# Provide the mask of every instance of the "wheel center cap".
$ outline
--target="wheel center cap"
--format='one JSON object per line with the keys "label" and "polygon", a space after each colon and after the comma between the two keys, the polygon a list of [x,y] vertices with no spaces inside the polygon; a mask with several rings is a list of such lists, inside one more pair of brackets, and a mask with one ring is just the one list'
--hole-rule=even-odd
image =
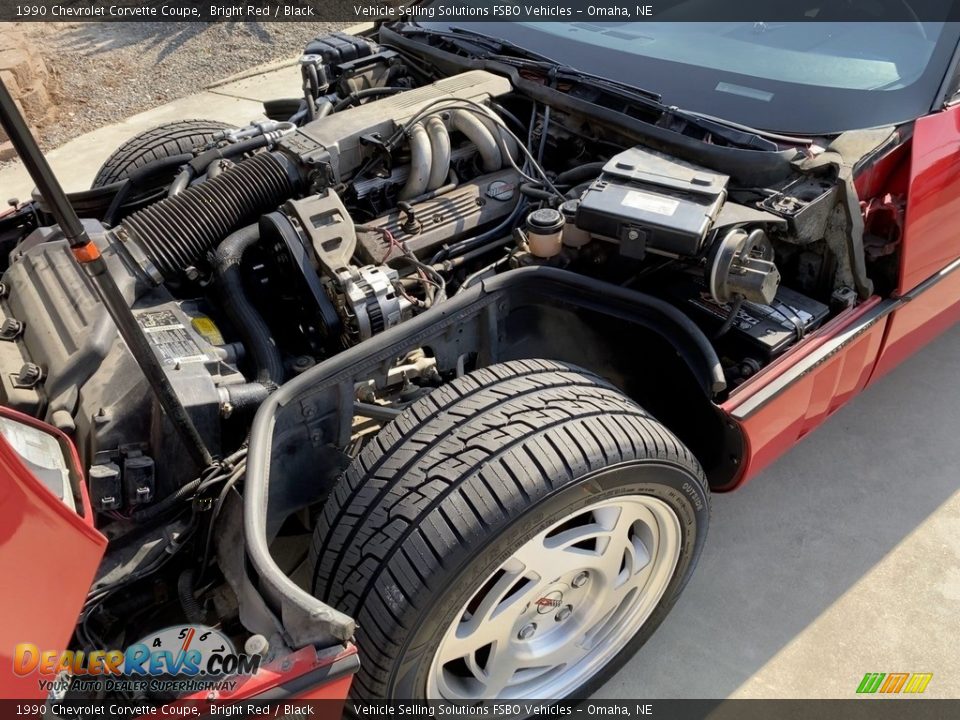
{"label": "wheel center cap", "polygon": [[563,593],[559,590],[554,590],[535,600],[538,614],[548,614],[556,611],[556,609],[561,607],[563,603]]}

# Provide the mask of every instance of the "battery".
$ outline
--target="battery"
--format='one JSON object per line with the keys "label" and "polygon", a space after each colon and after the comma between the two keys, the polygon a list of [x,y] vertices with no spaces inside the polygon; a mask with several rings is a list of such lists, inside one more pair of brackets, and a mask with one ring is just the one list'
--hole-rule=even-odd
{"label": "battery", "polygon": [[[742,302],[728,335],[744,341],[757,350],[768,360],[777,356],[817,327],[829,313],[828,306],[781,285],[772,304],[768,306],[747,301]],[[693,281],[690,293],[686,295],[685,303],[704,319],[718,326],[726,321],[732,308],[730,304],[720,305],[713,300],[702,282]]]}

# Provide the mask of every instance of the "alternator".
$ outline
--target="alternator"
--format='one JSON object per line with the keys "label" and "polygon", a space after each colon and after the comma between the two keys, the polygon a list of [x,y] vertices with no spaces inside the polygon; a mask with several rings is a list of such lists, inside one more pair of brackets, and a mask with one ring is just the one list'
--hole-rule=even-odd
{"label": "alternator", "polygon": [[342,317],[346,344],[353,344],[401,323],[412,304],[399,294],[393,285],[398,279],[397,271],[386,266],[368,266],[342,271],[336,276],[340,286],[340,300],[337,304]]}

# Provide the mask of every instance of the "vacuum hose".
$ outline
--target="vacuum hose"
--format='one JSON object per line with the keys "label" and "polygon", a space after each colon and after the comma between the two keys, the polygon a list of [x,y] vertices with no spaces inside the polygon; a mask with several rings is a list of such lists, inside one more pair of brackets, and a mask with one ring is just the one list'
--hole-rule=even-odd
{"label": "vacuum hose", "polygon": [[125,218],[120,225],[132,239],[138,243],[163,277],[172,278],[201,262],[209,250],[228,233],[240,224],[271,210],[292,196],[300,181],[298,171],[285,156],[274,153],[261,153],[236,165],[205,182],[188,187],[176,195],[157,202]]}
{"label": "vacuum hose", "polygon": [[202,606],[195,598],[195,573],[193,568],[188,568],[180,574],[177,585],[178,595],[181,606],[188,621],[195,624],[202,624],[206,622],[206,614]]}

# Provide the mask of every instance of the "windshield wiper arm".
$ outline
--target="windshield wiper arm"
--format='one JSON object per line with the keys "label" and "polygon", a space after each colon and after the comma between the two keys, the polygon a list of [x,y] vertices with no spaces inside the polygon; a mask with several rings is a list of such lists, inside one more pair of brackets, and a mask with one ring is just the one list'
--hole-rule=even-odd
{"label": "windshield wiper arm", "polygon": [[[496,55],[508,51],[513,52],[521,57],[542,62],[554,66],[562,65],[552,59],[531,51],[507,41],[477,32],[454,26],[450,26],[449,30],[439,30],[414,24],[397,30],[403,35],[423,35],[447,41],[459,49],[477,55],[472,46],[483,48]],[[489,57],[486,53],[477,57]]]}
{"label": "windshield wiper arm", "polygon": [[507,50],[518,54],[522,57],[539,60],[548,63],[557,67],[566,67],[565,65],[547,56],[534,52],[512,42],[498,38],[476,31],[456,26],[450,26],[450,34],[457,36],[461,36],[472,39],[489,46],[494,46],[490,49],[495,49],[501,51]]}
{"label": "windshield wiper arm", "polygon": [[716,129],[712,126],[717,126],[755,137],[781,143],[806,146],[814,144],[813,139],[784,135],[759,129],[707,114],[671,106],[668,111],[675,116],[692,123],[703,129]]}
{"label": "windshield wiper arm", "polygon": [[537,60],[546,63],[559,72],[569,73],[579,79],[585,79],[611,87],[632,92],[659,103],[662,97],[659,93],[627,83],[616,81],[579,70],[567,64],[555,60],[549,57],[529,50],[519,45],[472,30],[451,26],[450,30],[451,34],[472,39],[485,44],[495,46],[491,49],[507,50],[526,58]]}

